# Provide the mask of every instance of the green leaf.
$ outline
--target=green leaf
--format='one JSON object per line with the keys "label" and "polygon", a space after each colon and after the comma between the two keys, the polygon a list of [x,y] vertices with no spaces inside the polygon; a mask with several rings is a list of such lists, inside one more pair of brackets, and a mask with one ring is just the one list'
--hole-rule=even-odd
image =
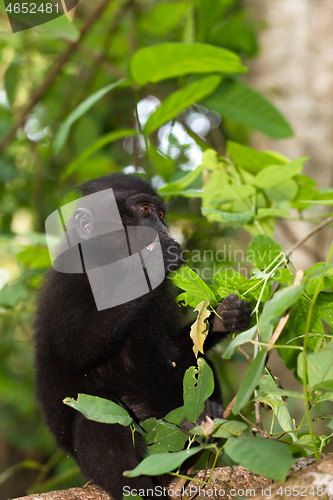
{"label": "green leaf", "polygon": [[247,437],[238,439],[234,438],[229,439],[224,449],[225,453],[234,461],[249,470],[253,472],[273,479],[277,481],[283,481],[286,477],[289,470],[295,461],[287,444],[282,443],[268,439],[263,439],[256,437]]}
{"label": "green leaf", "polygon": [[204,97],[213,92],[221,80],[221,77],[216,75],[204,78],[176,91],[167,97],[167,99],[151,114],[148,119],[145,126],[145,133],[150,134],[194,103],[199,101]]}
{"label": "green leaf", "polygon": [[277,291],[271,301],[267,305],[264,310],[259,319],[260,336],[264,342],[268,342],[271,336],[273,324],[284,314],[286,310],[294,304],[301,296],[304,291],[304,285],[293,287],[287,287],[281,290]]}
{"label": "green leaf", "polygon": [[268,236],[260,234],[254,237],[250,243],[247,248],[247,257],[250,262],[256,267],[261,270],[266,269],[274,259],[278,257],[278,255],[283,253],[281,246]]}
{"label": "green leaf", "polygon": [[144,438],[146,445],[149,445],[155,441],[156,432],[158,424],[156,418],[152,417],[140,423],[141,427],[145,430]]}
{"label": "green leaf", "polygon": [[314,385],[313,389],[316,390],[326,391],[331,392],[333,391],[333,379],[331,380],[321,382],[318,384]]}
{"label": "green leaf", "polygon": [[313,204],[324,205],[333,206],[333,200],[305,200],[304,203]]}
{"label": "green leaf", "polygon": [[87,112],[90,108],[110,91],[118,87],[123,86],[129,85],[129,79],[121,78],[121,79],[99,90],[91,95],[80,104],[66,119],[58,131],[54,140],[54,149],[56,155],[63,149],[69,134],[71,128],[74,123]]}
{"label": "green leaf", "polygon": [[318,197],[318,192],[315,188],[317,184],[314,180],[305,175],[297,175],[297,182],[298,188],[297,195],[293,203],[293,206],[300,210],[303,210],[308,207],[308,204],[304,203],[304,200],[314,199]]}
{"label": "green leaf", "polygon": [[157,426],[155,438],[155,442],[160,445],[169,452],[178,451],[182,450],[188,438],[187,434],[181,431],[176,425],[166,422],[160,421]]}
{"label": "green leaf", "polygon": [[294,275],[290,272],[289,268],[279,268],[274,274],[272,278],[273,280],[285,285],[292,285],[295,279],[295,275]]}
{"label": "green leaf", "polygon": [[271,103],[258,93],[251,88],[240,82],[235,82],[225,81],[217,91],[203,102],[203,106],[216,111],[226,118],[233,121],[261,131],[264,134],[277,139],[289,137],[293,135],[291,127],[283,116]]}
{"label": "green leaf", "polygon": [[209,301],[213,307],[217,302],[215,296],[208,286],[204,282],[199,276],[186,265],[184,265],[179,269],[170,274],[169,277],[175,285],[189,293],[193,296],[197,297],[197,304],[205,300],[209,300]]}
{"label": "green leaf", "polygon": [[256,218],[259,219],[265,217],[271,216],[272,217],[286,217],[290,216],[290,213],[285,209],[265,208],[258,208],[257,214]]}
{"label": "green leaf", "polygon": [[322,265],[319,264],[321,263],[318,263],[310,269],[305,272],[304,275],[307,281],[308,279],[312,279],[324,276],[331,277],[333,276],[333,264],[328,264],[322,263]]}
{"label": "green leaf", "polygon": [[223,211],[209,208],[202,208],[201,211],[203,215],[207,217],[209,221],[214,222],[219,222],[225,224],[230,224],[236,227],[243,225],[247,223],[253,219],[254,215],[254,208],[252,207],[245,211],[236,213]]}
{"label": "green leaf", "polygon": [[[217,190],[215,184],[215,195],[213,199],[209,201],[206,196],[207,203],[211,205],[221,204],[237,201],[239,202],[244,201],[251,196],[255,195],[255,188],[249,184],[243,185],[227,184]],[[213,174],[211,182],[213,182],[216,175]]]}
{"label": "green leaf", "polygon": [[[289,318],[279,338],[279,344],[289,344],[293,346],[301,346],[303,345],[305,330],[310,302],[302,295],[299,300],[295,303],[291,309]],[[297,362],[297,358],[299,354],[299,351],[294,349],[278,349],[279,356],[282,358],[287,367],[292,370],[296,370]],[[324,333],[324,329],[317,308],[319,296],[312,314],[310,329],[310,332],[315,332]],[[311,343],[312,339],[309,339],[309,344]]]}
{"label": "green leaf", "polygon": [[214,438],[223,438],[228,439],[231,435],[236,437],[241,435],[243,432],[247,430],[248,426],[243,422],[238,421],[234,420],[228,420],[217,428],[217,431],[213,430],[213,434]]}
{"label": "green leaf", "polygon": [[155,444],[148,446],[148,449],[149,455],[159,454],[163,454],[164,453],[168,454],[168,451],[160,445],[156,443]]}
{"label": "green leaf", "polygon": [[102,136],[87,148],[74,160],[66,167],[60,178],[61,183],[69,176],[74,173],[80,167],[81,163],[88,159],[90,156],[103,147],[108,144],[122,138],[133,135],[137,135],[137,131],[134,129],[126,129],[122,130],[117,130]]}
{"label": "green leaf", "polygon": [[302,170],[304,162],[307,158],[299,158],[288,164],[284,165],[271,165],[263,169],[257,174],[252,183],[256,186],[262,188],[271,188],[279,185],[298,174]]}
{"label": "green leaf", "polygon": [[272,188],[265,188],[264,192],[268,199],[273,205],[277,206],[282,205],[282,206],[286,204],[286,201],[291,202],[294,198],[297,192],[297,183],[292,179],[290,179]]}
{"label": "green leaf", "polygon": [[321,292],[318,296],[315,307],[315,311],[318,311],[319,315],[332,327],[333,327],[333,293],[331,292]]}
{"label": "green leaf", "polygon": [[9,103],[13,105],[16,99],[17,93],[17,87],[20,80],[20,76],[22,67],[22,61],[14,59],[14,60],[8,67],[4,75],[4,85],[8,99]]}
{"label": "green leaf", "polygon": [[[285,397],[292,398],[300,399],[304,399],[304,395],[303,392],[301,392],[291,391],[276,387],[275,389],[271,388],[267,391],[259,384],[260,389],[258,389],[258,395],[260,390],[261,395],[263,394],[267,394],[271,396]],[[263,378],[264,379],[265,375]]]}
{"label": "green leaf", "polygon": [[[217,292],[221,298],[235,292],[241,295],[245,293],[247,294],[247,299],[253,299],[257,301],[261,292],[262,286],[255,287],[255,285],[260,283],[260,279],[249,279],[231,269],[224,268],[222,269],[212,276],[212,284],[218,287]],[[267,284],[263,293],[262,300],[268,300],[271,295],[271,287],[269,283],[267,287]],[[255,288],[248,293],[249,289],[253,287]],[[224,290],[229,290],[225,296]]]}
{"label": "green leaf", "polygon": [[[258,391],[258,398],[261,402],[265,403],[272,408],[275,415],[280,425],[283,430],[288,431],[295,429],[295,424],[291,417],[287,407],[284,402],[281,396],[273,393],[278,389],[273,378],[270,374],[265,374],[260,381]],[[297,439],[297,432],[289,432],[289,433],[294,443]]]}
{"label": "green leaf", "polygon": [[235,163],[255,176],[260,170],[270,165],[276,165],[289,163],[288,158],[281,157],[272,153],[258,151],[249,147],[236,143],[232,141],[228,141],[227,146],[227,150],[230,157]]}
{"label": "green leaf", "polygon": [[8,283],[1,289],[0,294],[0,307],[8,308],[12,309],[16,307],[20,302],[27,299],[29,294],[27,288],[20,281],[15,283]]}
{"label": "green leaf", "polygon": [[218,72],[237,73],[243,72],[247,70],[241,63],[239,57],[232,52],[222,48],[202,43],[164,43],[158,45],[142,48],[137,51],[132,58],[130,64],[131,74],[134,80],[139,86],[143,86],[150,82],[157,82],[163,80],[188,74],[201,73],[214,73]]}
{"label": "green leaf", "polygon": [[[333,342],[329,342],[326,348],[317,352],[313,353],[307,355],[307,363],[308,383],[311,388],[318,386],[324,382],[331,381],[333,380]],[[303,352],[298,357],[298,361],[297,368],[299,377],[303,380]]]}
{"label": "green leaf", "polygon": [[46,248],[36,247],[29,247],[17,254],[17,258],[31,269],[42,269],[51,267],[51,262],[48,250]]}
{"label": "green leaf", "polygon": [[233,414],[236,415],[239,413],[243,406],[247,404],[250,398],[262,375],[263,369],[264,369],[267,352],[267,349],[261,349],[257,355],[251,363],[243,379],[240,387],[237,394],[235,405],[233,409]]}
{"label": "green leaf", "polygon": [[180,21],[188,7],[188,3],[184,1],[178,2],[163,2],[156,5],[147,13],[143,17],[140,27],[143,31],[150,33],[156,36],[160,36],[174,29],[179,28]]}
{"label": "green leaf", "polygon": [[190,422],[196,422],[201,412],[204,410],[205,402],[211,395],[214,389],[214,378],[212,370],[203,358],[199,358],[197,361],[198,368],[191,366],[185,373],[183,382],[184,396],[184,407],[186,416]]}
{"label": "green leaf", "polygon": [[214,170],[224,165],[225,161],[219,155],[216,151],[210,148],[207,148],[203,153],[202,158],[202,162],[205,167],[211,170]]}
{"label": "green leaf", "polygon": [[200,165],[188,174],[184,175],[180,180],[170,183],[165,186],[158,191],[160,195],[165,196],[169,195],[171,193],[175,193],[179,191],[183,191],[195,181],[205,168],[204,165]]}
{"label": "green leaf", "polygon": [[156,148],[152,142],[149,142],[149,148],[148,153],[154,164],[157,173],[168,182],[174,171],[176,163],[172,158],[163,154],[160,150]]}
{"label": "green leaf", "polygon": [[215,445],[205,445],[197,447],[182,451],[164,454],[165,453],[155,454],[147,457],[134,469],[130,471],[126,471],[122,474],[127,477],[136,477],[142,475],[148,475],[152,476],[164,474],[170,472],[178,467],[188,458],[200,452],[204,449],[216,449]]}
{"label": "green leaf", "polygon": [[174,424],[180,426],[185,419],[186,417],[184,406],[183,406],[173,410],[166,415],[163,420]]}
{"label": "green leaf", "polygon": [[127,410],[115,403],[109,400],[85,394],[79,394],[77,400],[70,398],[65,398],[63,402],[81,413],[88,419],[103,423],[108,423],[112,424],[117,423],[126,426],[130,425],[133,420],[128,413]]}
{"label": "green leaf", "polygon": [[258,327],[256,325],[251,328],[243,332],[238,335],[231,341],[226,350],[223,356],[224,359],[231,359],[232,354],[233,356],[234,351],[238,346],[248,342],[253,339]]}

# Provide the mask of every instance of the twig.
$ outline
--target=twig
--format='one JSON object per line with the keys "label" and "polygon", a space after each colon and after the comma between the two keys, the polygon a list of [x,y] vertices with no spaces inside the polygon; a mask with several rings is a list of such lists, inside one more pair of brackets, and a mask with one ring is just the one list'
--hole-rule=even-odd
{"label": "twig", "polygon": [[[254,411],[256,423],[256,429],[258,430],[262,437],[263,437],[263,426],[261,416],[261,405],[260,401],[255,400],[254,405]],[[256,389],[254,392],[255,399],[256,398],[258,397],[258,393]]]}
{"label": "twig", "polygon": [[15,136],[19,128],[23,126],[28,115],[53,84],[60,73],[64,65],[81,43],[84,37],[106,8],[110,0],[102,0],[96,9],[91,14],[82,28],[78,39],[74,42],[68,42],[67,48],[59,57],[52,69],[48,72],[46,77],[40,86],[31,96],[29,101],[20,114],[20,115],[10,130],[9,130],[0,143],[0,153],[5,149]]}
{"label": "twig", "polygon": [[226,419],[231,413],[234,407],[236,400],[236,395],[228,405],[227,407],[223,413],[223,418]]}
{"label": "twig", "polygon": [[288,256],[295,250],[303,244],[315,234],[328,225],[333,222],[333,216],[324,220],[321,224],[316,227],[311,231],[304,237],[297,242],[286,254]]}
{"label": "twig", "polygon": [[248,419],[243,415],[240,413],[239,412],[239,416],[245,421],[253,427],[264,437],[276,440],[275,438],[272,438],[272,436],[255,424]]}
{"label": "twig", "polygon": [[292,442],[281,441],[280,439],[276,439],[266,432],[257,427],[256,425],[240,413],[239,412],[239,416],[245,421],[253,427],[257,429],[258,431],[264,435],[264,437],[268,438],[272,440],[280,442],[294,446],[304,449],[307,449],[313,451],[313,448],[309,447],[311,446],[302,445]]}
{"label": "twig", "polygon": [[250,364],[252,361],[251,357],[239,346],[236,348],[244,355],[248,362],[249,360]]}

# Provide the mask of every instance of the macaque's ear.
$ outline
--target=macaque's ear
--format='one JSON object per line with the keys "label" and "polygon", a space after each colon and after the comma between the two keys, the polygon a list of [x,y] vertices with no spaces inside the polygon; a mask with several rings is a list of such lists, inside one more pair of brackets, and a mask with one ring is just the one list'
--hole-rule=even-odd
{"label": "macaque's ear", "polygon": [[92,232],[93,226],[93,215],[91,211],[87,209],[83,208],[77,208],[74,213],[74,217],[75,225],[79,234],[81,238],[85,239],[89,238]]}

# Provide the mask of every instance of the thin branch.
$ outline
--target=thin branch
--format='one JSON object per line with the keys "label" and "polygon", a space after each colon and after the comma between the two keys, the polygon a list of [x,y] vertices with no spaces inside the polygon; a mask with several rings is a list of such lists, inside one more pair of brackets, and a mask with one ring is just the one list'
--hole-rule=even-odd
{"label": "thin branch", "polygon": [[226,419],[231,413],[234,407],[236,401],[236,397],[237,397],[236,395],[228,405],[224,412],[223,413],[223,418]]}
{"label": "thin branch", "polygon": [[291,253],[302,245],[315,234],[328,225],[333,222],[333,217],[330,217],[326,219],[320,224],[311,231],[304,237],[297,242],[291,249],[291,250],[286,253],[288,257]]}
{"label": "thin branch", "polygon": [[81,30],[78,39],[74,42],[69,42],[65,51],[61,54],[53,67],[51,68],[43,82],[40,86],[31,96],[28,103],[22,110],[18,118],[10,130],[9,130],[0,143],[0,153],[5,149],[15,136],[19,128],[23,126],[28,115],[53,84],[60,73],[64,65],[79,46],[81,44],[82,40],[98,18],[99,18],[111,0],[102,0],[96,9],[89,16]]}

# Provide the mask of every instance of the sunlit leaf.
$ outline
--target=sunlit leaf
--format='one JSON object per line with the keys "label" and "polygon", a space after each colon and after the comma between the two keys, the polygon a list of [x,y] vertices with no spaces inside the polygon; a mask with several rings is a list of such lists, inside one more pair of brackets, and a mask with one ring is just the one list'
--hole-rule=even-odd
{"label": "sunlit leaf", "polygon": [[169,277],[173,282],[177,286],[188,292],[194,296],[198,298],[197,303],[201,302],[204,300],[208,300],[214,308],[217,302],[214,294],[201,278],[192,270],[188,266],[184,265],[179,269],[170,274]]}
{"label": "sunlit leaf", "polygon": [[149,117],[145,126],[145,133],[149,134],[153,132],[158,128],[176,116],[195,102],[199,102],[202,98],[213,92],[222,78],[218,76],[209,76],[209,77],[202,79],[176,91],[168,97]]}
{"label": "sunlit leaf", "polygon": [[198,315],[196,321],[192,324],[191,329],[190,335],[193,341],[194,346],[193,349],[195,356],[197,357],[199,352],[204,353],[203,346],[205,340],[208,334],[209,328],[209,324],[205,320],[211,315],[211,311],[206,308],[209,306],[209,302],[210,301],[206,300],[197,305],[194,311],[198,311]]}
{"label": "sunlit leaf", "polygon": [[142,48],[137,51],[132,58],[130,63],[131,73],[134,80],[138,85],[143,86],[150,82],[157,82],[166,79],[193,73],[215,73],[220,72],[237,73],[246,71],[246,67],[242,66],[238,56],[232,52],[222,48],[211,45],[200,43],[163,43],[163,44]]}
{"label": "sunlit leaf", "polygon": [[288,158],[279,156],[272,152],[265,152],[259,151],[244,145],[232,141],[228,141],[227,146],[227,150],[229,155],[235,163],[251,173],[255,175],[261,170],[266,167],[270,165],[284,164],[289,163]]}
{"label": "sunlit leaf", "polygon": [[271,188],[280,184],[295,176],[297,174],[302,170],[304,162],[307,158],[299,158],[285,165],[271,165],[261,170],[256,176],[253,180],[253,184],[261,188]]}

